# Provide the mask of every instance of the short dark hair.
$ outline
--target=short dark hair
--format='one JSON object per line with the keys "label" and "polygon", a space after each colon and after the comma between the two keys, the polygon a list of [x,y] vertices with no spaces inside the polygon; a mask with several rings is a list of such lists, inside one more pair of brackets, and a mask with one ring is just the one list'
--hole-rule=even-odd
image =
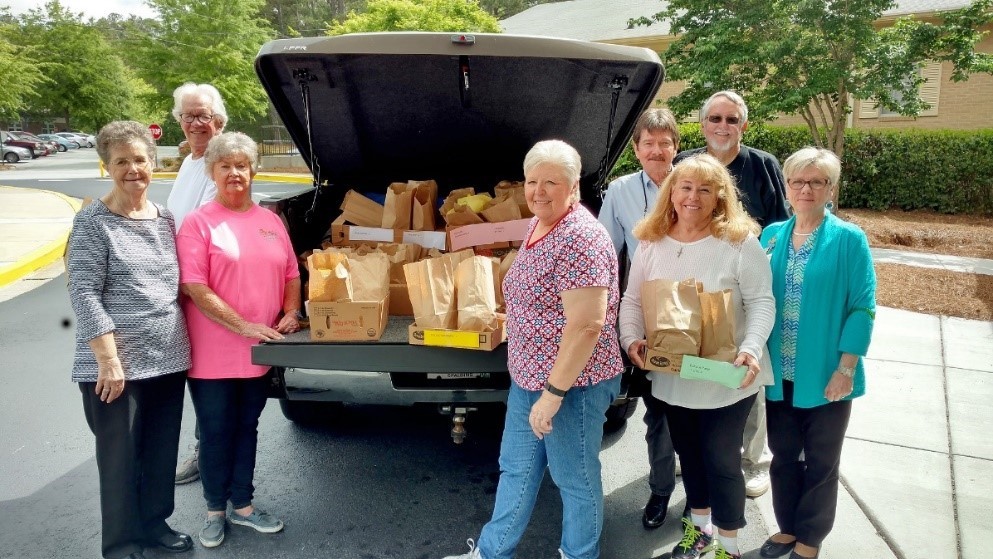
{"label": "short dark hair", "polygon": [[647,131],[653,132],[658,131],[669,132],[675,145],[678,147],[680,135],[676,119],[669,109],[663,108],[652,108],[643,112],[639,117],[635,126],[632,139],[635,145],[639,142],[642,134]]}

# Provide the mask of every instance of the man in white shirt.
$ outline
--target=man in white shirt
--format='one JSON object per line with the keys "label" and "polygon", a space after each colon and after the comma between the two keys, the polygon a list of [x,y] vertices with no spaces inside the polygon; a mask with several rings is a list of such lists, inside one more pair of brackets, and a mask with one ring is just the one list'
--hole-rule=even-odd
{"label": "man in white shirt", "polygon": [[[174,106],[172,113],[183,130],[191,152],[183,161],[167,200],[167,208],[174,215],[177,232],[188,213],[213,200],[216,195],[216,187],[213,180],[206,172],[204,154],[210,139],[222,133],[228,119],[225,107],[220,94],[216,88],[208,84],[185,83],[174,91]],[[199,449],[199,425],[195,433],[197,441],[192,454],[178,464],[175,479],[176,484],[190,483],[199,479],[198,459]]]}

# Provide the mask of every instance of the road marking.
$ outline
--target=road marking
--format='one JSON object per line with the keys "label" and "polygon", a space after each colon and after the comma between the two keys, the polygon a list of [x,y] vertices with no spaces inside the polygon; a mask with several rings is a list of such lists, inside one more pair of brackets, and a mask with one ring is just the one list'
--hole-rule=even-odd
{"label": "road marking", "polygon": [[69,179],[38,179],[38,182],[68,182],[71,180]]}

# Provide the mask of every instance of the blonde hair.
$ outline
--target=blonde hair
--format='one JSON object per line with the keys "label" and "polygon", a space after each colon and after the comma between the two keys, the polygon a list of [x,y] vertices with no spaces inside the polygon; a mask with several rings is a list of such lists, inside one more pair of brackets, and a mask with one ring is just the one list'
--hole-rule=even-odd
{"label": "blonde hair", "polygon": [[789,156],[783,164],[783,172],[787,180],[802,172],[808,168],[813,167],[825,174],[829,181],[831,187],[837,186],[841,176],[841,162],[837,155],[828,149],[806,146]]}
{"label": "blonde hair", "polygon": [[660,241],[667,235],[679,219],[670,196],[677,182],[686,178],[692,178],[714,188],[717,199],[717,204],[712,215],[711,233],[716,237],[734,244],[739,244],[747,238],[749,233],[758,235],[761,229],[757,222],[750,217],[740,202],[734,180],[725,167],[715,158],[708,154],[703,153],[685,159],[678,164],[662,183],[658,199],[651,213],[637,224],[633,231],[636,239],[650,241]]}

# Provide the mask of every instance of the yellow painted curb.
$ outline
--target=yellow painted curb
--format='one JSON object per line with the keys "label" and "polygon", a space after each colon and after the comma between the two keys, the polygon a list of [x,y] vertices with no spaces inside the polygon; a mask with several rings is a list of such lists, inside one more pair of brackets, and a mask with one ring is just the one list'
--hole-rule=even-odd
{"label": "yellow painted curb", "polygon": [[[255,180],[262,180],[271,182],[286,183],[313,184],[313,178],[308,175],[288,175],[270,174],[262,172],[255,175]],[[154,172],[152,176],[155,179],[175,179],[178,173],[174,172]]]}
{"label": "yellow painted curb", "polygon": [[[64,234],[59,238],[44,245],[30,252],[16,262],[0,267],[0,287],[7,285],[25,276],[58,260],[63,257],[71,228],[70,226]],[[56,192],[44,190],[38,190],[63,199],[77,213],[81,207],[81,201]]]}

